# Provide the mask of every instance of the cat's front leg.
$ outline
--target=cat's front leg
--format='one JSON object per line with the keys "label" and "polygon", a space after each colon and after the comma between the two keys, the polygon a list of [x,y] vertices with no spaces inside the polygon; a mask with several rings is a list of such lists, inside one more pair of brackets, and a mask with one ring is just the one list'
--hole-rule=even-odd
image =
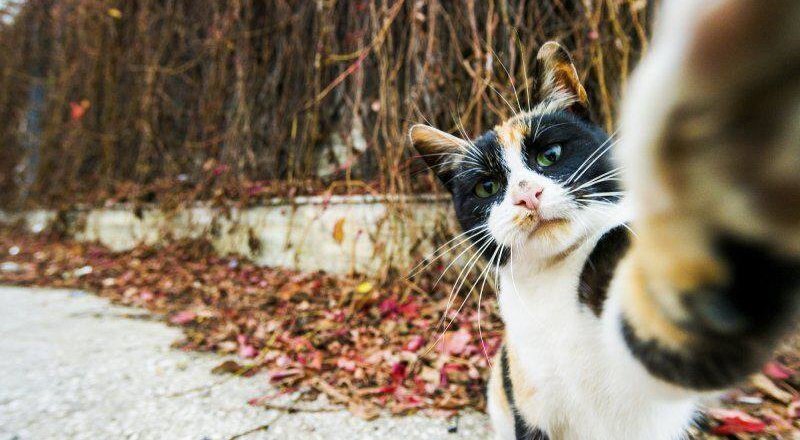
{"label": "cat's front leg", "polygon": [[625,169],[626,183],[635,211],[634,244],[614,280],[614,290],[620,297],[620,329],[630,351],[655,377],[694,389],[724,388],[759,367],[796,317],[800,284],[800,25],[800,2],[793,0],[675,0],[667,3],[650,52],[634,78],[623,106],[619,162]]}
{"label": "cat's front leg", "polygon": [[502,352],[498,352],[494,359],[487,390],[487,411],[490,418],[495,440],[513,440],[516,438],[515,434],[514,417],[504,384],[503,372],[504,368],[502,356]]}

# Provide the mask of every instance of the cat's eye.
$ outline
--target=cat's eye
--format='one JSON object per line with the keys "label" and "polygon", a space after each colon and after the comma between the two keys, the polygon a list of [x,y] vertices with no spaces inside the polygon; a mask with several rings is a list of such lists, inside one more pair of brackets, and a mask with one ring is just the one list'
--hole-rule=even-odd
{"label": "cat's eye", "polygon": [[485,198],[490,197],[498,193],[500,189],[500,184],[498,181],[489,179],[490,180],[484,180],[478,183],[475,187],[474,191],[476,196],[481,198]]}
{"label": "cat's eye", "polygon": [[558,161],[561,157],[562,153],[562,146],[558,144],[554,144],[549,146],[545,149],[539,152],[537,156],[537,164],[542,167],[548,167],[552,165]]}

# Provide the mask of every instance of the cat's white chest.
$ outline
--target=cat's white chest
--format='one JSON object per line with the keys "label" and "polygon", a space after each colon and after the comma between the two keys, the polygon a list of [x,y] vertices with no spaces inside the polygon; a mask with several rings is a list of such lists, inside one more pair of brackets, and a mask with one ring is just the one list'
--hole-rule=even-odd
{"label": "cat's white chest", "polygon": [[507,328],[507,339],[531,385],[533,398],[517,404],[529,420],[533,420],[554,439],[678,439],[695,409],[694,401],[685,399],[655,400],[645,384],[638,386],[635,373],[628,375],[614,358],[620,354],[608,351],[603,341],[603,323],[588,308],[579,303],[576,288],[582,259],[578,255],[573,265],[567,262],[561,267],[534,274],[523,274],[517,269],[513,278],[508,268],[501,273],[500,309]]}

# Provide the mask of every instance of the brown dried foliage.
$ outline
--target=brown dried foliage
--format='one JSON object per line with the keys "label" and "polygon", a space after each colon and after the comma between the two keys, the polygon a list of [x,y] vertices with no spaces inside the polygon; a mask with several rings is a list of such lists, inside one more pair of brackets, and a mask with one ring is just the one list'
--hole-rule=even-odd
{"label": "brown dried foliage", "polygon": [[[0,192],[7,201],[19,198],[14,188],[38,202],[96,201],[113,195],[120,185],[147,185],[182,174],[185,182],[202,182],[205,168],[226,167],[229,182],[281,181],[308,187],[307,180],[318,180],[317,160],[330,155],[336,136],[350,149],[344,158],[339,154],[339,170],[324,179],[324,185],[339,180],[341,192],[364,191],[399,193],[433,188],[433,181],[419,178],[412,189],[410,157],[405,137],[409,123],[427,120],[454,133],[462,128],[472,136],[509,114],[533,92],[534,55],[542,41],[558,39],[571,49],[591,95],[598,120],[611,127],[619,88],[645,46],[650,3],[644,0],[457,0],[251,1],[131,0],[27,0],[14,20],[0,25]],[[33,83],[44,84],[46,89],[38,169],[27,186],[17,166],[23,159],[18,131],[29,107],[29,94]]]}

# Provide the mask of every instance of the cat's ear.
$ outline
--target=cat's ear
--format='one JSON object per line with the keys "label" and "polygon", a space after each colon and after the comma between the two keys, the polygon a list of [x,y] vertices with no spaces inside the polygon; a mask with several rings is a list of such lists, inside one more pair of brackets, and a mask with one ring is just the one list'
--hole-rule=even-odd
{"label": "cat's ear", "polygon": [[413,147],[430,168],[445,185],[449,189],[451,189],[451,181],[455,168],[469,147],[468,142],[435,128],[421,124],[417,124],[411,127],[409,134]]}
{"label": "cat's ear", "polygon": [[585,118],[590,119],[590,113],[587,94],[581,82],[570,55],[560,44],[554,41],[549,41],[542,46],[537,55],[537,65],[540,99],[543,101],[564,102],[566,109]]}

